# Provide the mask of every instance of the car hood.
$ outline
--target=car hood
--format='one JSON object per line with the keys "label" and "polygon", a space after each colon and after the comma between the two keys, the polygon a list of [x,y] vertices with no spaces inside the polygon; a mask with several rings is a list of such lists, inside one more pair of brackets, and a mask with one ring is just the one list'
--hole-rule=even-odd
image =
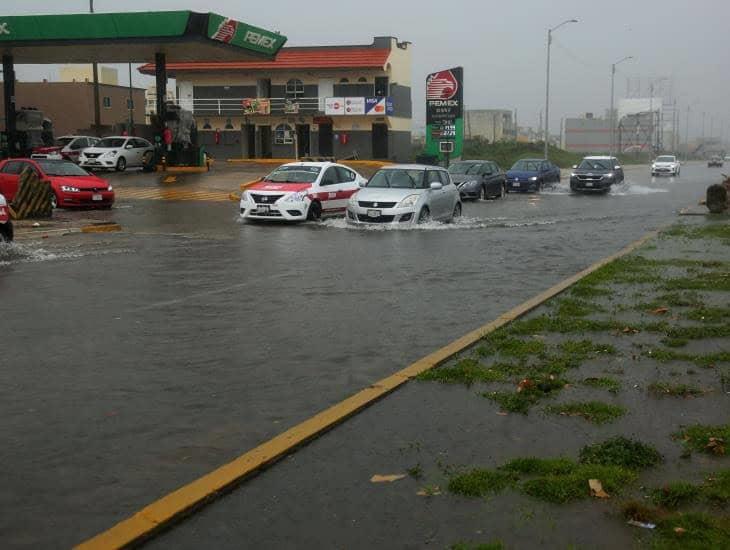
{"label": "car hood", "polygon": [[312,183],[286,183],[264,182],[260,182],[246,188],[247,191],[256,191],[279,192],[287,193],[292,192],[298,192],[307,190],[312,187]]}
{"label": "car hood", "polygon": [[539,175],[538,171],[511,170],[510,170],[506,172],[506,177],[514,179],[515,178],[525,179],[530,177],[534,177]]}
{"label": "car hood", "polygon": [[92,175],[87,176],[49,176],[51,183],[55,186],[60,186],[62,185],[74,187],[81,189],[103,188],[107,188],[109,184],[106,180]]}
{"label": "car hood", "polygon": [[368,188],[367,187],[359,190],[356,195],[358,200],[376,202],[399,202],[407,196],[415,194],[421,194],[427,190],[423,189],[403,188]]}
{"label": "car hood", "polygon": [[451,177],[453,181],[456,185],[466,182],[471,181],[478,182],[480,178],[478,175],[456,174],[452,174]]}
{"label": "car hood", "polygon": [[575,174],[591,174],[602,175],[610,173],[614,172],[612,171],[614,170],[604,169],[595,170],[591,169],[574,169],[571,171]]}

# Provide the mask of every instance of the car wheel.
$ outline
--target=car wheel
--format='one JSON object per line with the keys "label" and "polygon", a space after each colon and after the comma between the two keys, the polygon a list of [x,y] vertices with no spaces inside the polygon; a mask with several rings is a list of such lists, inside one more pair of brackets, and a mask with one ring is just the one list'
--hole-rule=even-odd
{"label": "car wheel", "polygon": [[116,170],[120,172],[123,172],[126,168],[126,160],[124,157],[120,157],[117,162],[116,166]]}
{"label": "car wheel", "polygon": [[418,216],[417,223],[420,224],[429,222],[431,219],[430,211],[427,207],[423,207],[420,211]]}
{"label": "car wheel", "polygon": [[317,221],[321,219],[322,214],[322,210],[321,205],[317,200],[311,203],[307,213],[307,220],[312,221]]}
{"label": "car wheel", "polygon": [[462,207],[461,203],[457,202],[454,208],[454,210],[452,216],[452,221],[461,217],[462,215]]}
{"label": "car wheel", "polygon": [[54,209],[58,208],[58,199],[55,193],[56,192],[51,191],[49,194],[50,196],[50,200],[51,208]]}
{"label": "car wheel", "polygon": [[7,221],[7,223],[0,225],[0,242],[11,242],[13,239],[13,227],[11,223]]}

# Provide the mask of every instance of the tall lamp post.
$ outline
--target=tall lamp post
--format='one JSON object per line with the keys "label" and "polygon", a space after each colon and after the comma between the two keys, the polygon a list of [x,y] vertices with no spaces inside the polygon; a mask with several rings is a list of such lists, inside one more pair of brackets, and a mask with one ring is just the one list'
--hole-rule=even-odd
{"label": "tall lamp post", "polygon": [[616,69],[616,66],[621,63],[628,60],[633,59],[633,56],[627,56],[612,64],[611,69],[611,84],[610,107],[610,122],[611,126],[610,135],[610,154],[615,156],[615,136],[616,120],[614,108],[614,85]]}
{"label": "tall lamp post", "polygon": [[544,136],[544,155],[545,159],[548,159],[549,127],[549,102],[550,80],[550,49],[552,41],[552,32],[569,23],[578,23],[577,18],[564,21],[555,27],[548,29],[547,40],[547,58],[546,81],[545,119]]}

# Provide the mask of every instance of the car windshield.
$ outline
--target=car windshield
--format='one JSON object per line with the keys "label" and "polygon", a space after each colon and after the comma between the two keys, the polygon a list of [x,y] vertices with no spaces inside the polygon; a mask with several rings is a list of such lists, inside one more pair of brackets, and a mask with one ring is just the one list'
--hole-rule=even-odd
{"label": "car windshield", "polygon": [[578,167],[579,169],[596,170],[611,170],[613,167],[611,161],[607,159],[583,159],[583,160]]}
{"label": "car windshield", "polygon": [[656,160],[656,162],[675,162],[675,157],[673,156],[659,156]]}
{"label": "car windshield", "polygon": [[71,142],[72,142],[74,138],[70,137],[60,137],[55,140],[55,145],[58,146],[63,147],[67,145]]}
{"label": "car windshield", "polygon": [[370,188],[424,188],[425,184],[425,170],[421,169],[389,169],[378,171],[370,180],[366,186]]}
{"label": "car windshield", "polygon": [[536,172],[540,170],[540,166],[542,163],[542,161],[530,160],[519,160],[512,166],[511,170],[528,171],[534,171]]}
{"label": "car windshield", "polygon": [[280,183],[311,183],[315,181],[322,169],[316,166],[283,166],[278,168],[267,176],[264,181]]}
{"label": "car windshield", "polygon": [[456,175],[471,174],[475,174],[480,166],[480,163],[466,162],[457,162],[448,167],[448,173]]}
{"label": "car windshield", "polygon": [[94,146],[100,148],[119,148],[123,146],[126,140],[125,138],[103,138]]}
{"label": "car windshield", "polygon": [[90,174],[72,162],[66,161],[38,160],[38,164],[43,172],[47,175],[52,176],[87,176]]}

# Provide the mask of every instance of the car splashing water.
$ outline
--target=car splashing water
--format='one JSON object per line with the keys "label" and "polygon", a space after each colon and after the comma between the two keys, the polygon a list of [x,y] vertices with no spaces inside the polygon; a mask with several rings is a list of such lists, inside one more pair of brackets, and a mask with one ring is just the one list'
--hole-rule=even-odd
{"label": "car splashing water", "polygon": [[92,248],[77,246],[67,246],[55,251],[50,251],[44,248],[37,247],[30,243],[0,243],[0,267],[23,263],[31,263],[62,260],[77,259],[84,257],[97,256],[132,252],[132,249],[112,248]]}

